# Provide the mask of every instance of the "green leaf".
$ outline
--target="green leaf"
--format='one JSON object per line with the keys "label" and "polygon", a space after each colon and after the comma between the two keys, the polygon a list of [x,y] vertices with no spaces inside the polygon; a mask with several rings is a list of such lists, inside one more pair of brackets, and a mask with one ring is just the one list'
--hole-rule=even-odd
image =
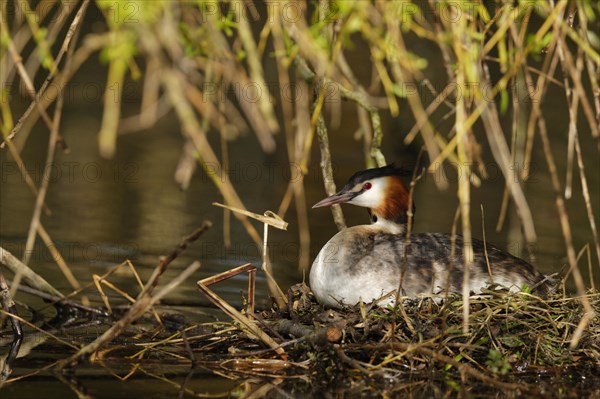
{"label": "green leaf", "polygon": [[113,41],[110,45],[103,49],[100,55],[100,59],[105,62],[109,62],[117,59],[128,60],[137,54],[136,40],[136,36],[133,32],[127,31],[114,31],[113,34]]}
{"label": "green leaf", "polygon": [[490,349],[487,356],[486,364],[492,372],[499,374],[505,374],[510,371],[512,367],[508,361],[507,357],[504,357],[502,353],[498,350],[494,349]]}
{"label": "green leaf", "polygon": [[512,335],[506,335],[504,336],[499,338],[499,341],[504,345],[511,348],[523,347],[525,344],[518,336]]}
{"label": "green leaf", "polygon": [[503,89],[500,93],[500,111],[503,115],[507,113],[509,102],[509,97],[508,93],[506,89]]}
{"label": "green leaf", "polygon": [[590,30],[589,30],[586,32],[588,41],[592,47],[597,48],[595,49],[600,49],[600,38],[597,33],[594,32]]}

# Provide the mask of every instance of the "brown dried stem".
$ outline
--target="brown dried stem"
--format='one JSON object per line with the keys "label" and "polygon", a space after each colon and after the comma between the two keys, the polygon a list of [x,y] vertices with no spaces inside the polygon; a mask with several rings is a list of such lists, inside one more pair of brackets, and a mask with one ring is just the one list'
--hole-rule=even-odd
{"label": "brown dried stem", "polygon": [[199,262],[194,262],[161,289],[157,294],[153,295],[153,292],[163,274],[171,262],[192,243],[201,237],[213,224],[208,221],[204,221],[198,229],[180,242],[176,248],[167,256],[162,259],[147,282],[143,289],[125,315],[99,337],[89,344],[81,348],[77,353],[70,357],[61,361],[57,364],[57,368],[61,369],[68,365],[72,362],[84,356],[88,356],[95,352],[120,334],[125,328],[136,320],[153,307],[153,305],[193,274],[200,266]]}
{"label": "brown dried stem", "polygon": [[4,265],[16,275],[20,275],[25,282],[32,287],[36,288],[51,295],[59,297],[63,297],[63,294],[57,290],[44,279],[4,248],[0,247],[0,263]]}

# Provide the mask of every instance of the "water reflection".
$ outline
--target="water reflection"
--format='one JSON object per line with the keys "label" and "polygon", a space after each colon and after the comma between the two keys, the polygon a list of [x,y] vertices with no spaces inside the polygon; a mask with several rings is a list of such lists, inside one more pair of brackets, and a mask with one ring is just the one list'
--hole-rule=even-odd
{"label": "water reflection", "polygon": [[[213,220],[214,228],[173,263],[164,279],[169,280],[194,260],[202,260],[202,267],[193,280],[181,286],[164,303],[189,307],[186,311],[196,318],[226,318],[221,312],[197,308],[209,304],[197,291],[194,281],[249,262],[260,266],[260,252],[237,220],[232,222],[232,247],[226,248],[223,238],[222,210],[209,204],[223,200],[206,173],[198,170],[187,191],[180,190],[173,178],[184,143],[176,117],[168,115],[149,131],[119,137],[116,158],[109,161],[99,158],[97,139],[101,119],[100,100],[86,103],[77,95],[66,101],[61,131],[70,148],[69,153],[58,152],[52,170],[47,203],[53,214],[43,216],[41,220],[80,282],[89,282],[93,274],[101,275],[128,258],[132,261],[143,279],[147,279],[157,262],[205,219]],[[123,382],[113,376],[129,374],[132,365],[103,365],[103,370],[93,366],[79,374],[79,381],[64,378],[59,385],[50,373],[2,388],[8,397],[66,396],[72,391],[95,397],[130,397],[156,393],[219,397],[256,397],[319,396],[326,390],[333,396],[352,396],[358,392],[370,392],[366,382],[359,380],[351,387],[312,386],[310,381],[300,379],[248,379],[226,374],[219,376],[184,365],[142,366],[135,377]],[[533,260],[543,273],[559,272],[566,263],[564,244],[545,160],[541,151],[535,152],[530,165],[514,164],[515,173],[529,167],[531,176],[525,187],[538,235],[536,248],[525,248],[516,212],[510,207],[508,220],[500,232],[495,231],[504,185],[488,149],[483,147],[483,155],[489,178],[472,191],[472,223],[475,237],[482,238],[484,230],[488,240],[518,256]],[[292,174],[285,155],[283,137],[277,137],[278,152],[265,156],[253,135],[230,142],[231,167],[226,171],[248,209],[260,213],[268,209],[277,210],[290,178],[300,178]],[[19,257],[23,252],[35,199],[25,184],[14,161],[3,152],[1,156],[0,244]],[[457,204],[455,176],[448,167],[447,174],[428,174],[415,189],[417,209],[414,232],[450,232]],[[330,131],[336,183],[344,183],[351,174],[362,168],[362,143],[350,138],[358,125],[354,107],[341,103],[339,125]],[[297,268],[298,235],[295,212],[292,208],[285,218],[291,225],[288,232],[270,230],[270,254],[276,278],[284,290],[305,277]],[[464,388],[456,381],[437,381],[427,374],[391,380],[386,393],[419,397],[461,393]],[[552,113],[556,109],[565,109],[564,95],[551,87],[544,104],[560,175],[563,182],[566,171],[567,121],[558,119],[562,113]],[[398,119],[384,118],[384,152],[388,160],[414,161],[418,148],[402,146],[403,135],[412,128],[413,118],[404,107]],[[20,349],[18,366],[14,374],[23,375],[39,367],[41,362],[62,354],[61,348],[45,345],[45,336],[28,334]],[[46,128],[40,125],[32,133],[22,155],[38,186],[41,179],[48,134]],[[582,197],[575,195],[567,204],[576,252],[592,242],[589,223]],[[72,289],[58,270],[44,244],[39,240],[34,247],[31,266],[63,293]],[[336,231],[328,209],[310,210],[311,246],[312,258]],[[592,200],[600,198],[600,174],[593,168],[600,164],[600,156],[588,132],[580,132],[581,145],[589,164],[588,183]],[[319,154],[315,148],[309,174],[304,178],[308,205],[325,196],[318,164]],[[240,276],[214,288],[228,302],[240,306],[247,282]],[[116,273],[110,281],[127,292],[136,293],[140,290],[129,273]],[[347,222],[351,225],[369,222],[364,209],[347,206],[344,210]],[[270,307],[264,276],[258,272],[257,307]],[[83,81],[92,81],[107,74],[89,66],[77,76]],[[359,49],[347,53],[350,65],[364,65],[364,54]],[[442,177],[450,181],[449,190],[439,191],[434,182]],[[585,282],[590,280],[585,255],[580,263]],[[600,287],[600,269],[592,254],[596,285]],[[432,61],[438,55],[423,47],[419,54]],[[20,299],[39,308],[46,305],[21,295]],[[215,148],[219,148],[217,132],[211,132],[210,139]],[[139,107],[133,97],[126,115]],[[434,69],[442,67],[433,61],[429,76],[436,76]],[[16,104],[28,105],[29,99],[14,98]],[[115,293],[108,291],[111,300],[124,303]],[[0,341],[1,346],[9,351],[10,341]],[[99,334],[93,327],[85,332],[90,336]],[[100,295],[92,294],[91,299],[100,305]],[[575,193],[580,193],[579,180],[575,178]],[[596,225],[600,225],[600,215],[596,207]],[[553,394],[551,381],[546,393]],[[481,204],[484,210],[484,218],[479,211]]]}
{"label": "water reflection", "polygon": [[[215,227],[172,266],[176,272],[196,258],[204,262],[198,277],[210,275],[247,262],[260,265],[260,251],[248,237],[240,223],[232,221],[232,247],[226,248],[223,240],[222,211],[209,204],[222,200],[207,174],[198,170],[187,191],[180,190],[173,178],[183,142],[173,117],[166,117],[152,131],[120,137],[116,159],[109,161],[99,158],[96,139],[100,118],[96,109],[85,103],[69,104],[65,111],[62,133],[69,144],[70,152],[57,154],[46,201],[53,214],[41,220],[77,277],[83,281],[89,280],[92,273],[101,274],[111,266],[130,258],[144,275],[184,236],[190,233],[205,219],[214,220]],[[525,187],[532,209],[539,240],[534,249],[525,249],[514,209],[510,208],[508,221],[500,232],[495,231],[504,185],[498,169],[484,151],[489,178],[472,191],[472,223],[475,237],[483,237],[480,204],[485,211],[485,235],[488,240],[527,260],[532,253],[540,270],[547,273],[559,271],[566,265],[564,245],[543,154],[534,153],[531,177]],[[226,172],[249,209],[260,213],[268,209],[277,210],[288,180],[292,176],[281,145],[279,152],[271,156],[264,155],[253,137],[241,137],[230,145],[232,164]],[[33,206],[33,197],[20,176],[13,161],[5,157],[2,161],[2,195],[0,199],[0,243],[18,256],[22,253]],[[455,193],[456,177],[448,167],[446,173],[429,174],[416,186],[415,197],[417,208],[414,232],[449,232],[458,202]],[[287,232],[272,231],[270,236],[271,252],[275,275],[284,289],[303,278],[297,267],[298,237],[294,209],[285,215],[291,226]],[[362,144],[346,138],[355,123],[352,117],[344,117],[338,130],[332,131],[335,180],[340,184],[361,167],[355,160]],[[582,197],[576,196],[567,202],[576,250],[580,249],[592,239]],[[336,230],[328,209],[310,210],[311,244],[312,258]],[[42,129],[36,131],[22,154],[35,180],[39,183],[42,173],[46,132]],[[32,266],[60,289],[70,290],[42,243],[38,241],[33,254]],[[401,139],[389,125],[389,134],[385,137],[384,148],[389,160],[400,159],[409,165],[415,156],[410,150],[397,145]],[[322,177],[315,163],[305,181],[307,201],[310,205],[323,196]],[[344,211],[349,225],[369,222],[364,210],[346,205]],[[591,198],[599,197],[600,175],[591,172],[588,177]],[[193,284],[181,287],[179,299],[188,301],[195,296]],[[586,135],[582,135],[582,147],[588,150],[587,159],[599,159]],[[242,286],[234,281],[227,288],[229,299],[235,301]],[[559,168],[565,170],[562,141],[555,139]],[[439,192],[434,181],[440,178],[450,180],[450,189]],[[582,262],[582,270],[587,276],[587,266]],[[600,273],[596,273],[596,282],[600,285]],[[515,172],[525,167],[515,164]],[[397,128],[404,132],[408,125]]]}

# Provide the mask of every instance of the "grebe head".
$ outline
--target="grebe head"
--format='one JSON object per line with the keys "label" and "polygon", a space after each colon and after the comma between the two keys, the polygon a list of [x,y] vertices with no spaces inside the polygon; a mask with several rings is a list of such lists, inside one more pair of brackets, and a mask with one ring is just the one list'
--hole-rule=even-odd
{"label": "grebe head", "polygon": [[343,203],[347,203],[369,208],[373,222],[380,223],[389,222],[402,225],[407,223],[407,214],[409,203],[409,192],[402,180],[401,176],[406,176],[412,173],[404,169],[391,164],[380,168],[369,169],[355,173],[344,187],[337,193],[318,202],[313,208],[328,206]]}

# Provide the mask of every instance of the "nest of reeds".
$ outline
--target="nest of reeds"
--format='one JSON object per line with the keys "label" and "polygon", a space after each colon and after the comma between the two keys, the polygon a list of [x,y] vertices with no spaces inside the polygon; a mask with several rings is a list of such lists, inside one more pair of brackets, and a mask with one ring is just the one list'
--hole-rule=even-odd
{"label": "nest of reeds", "polygon": [[[272,297],[272,307],[258,311],[254,309],[254,280],[256,268],[249,263],[198,281],[199,290],[233,320],[199,323],[181,314],[161,313],[158,301],[199,267],[196,261],[173,280],[153,293],[158,281],[171,261],[211,225],[207,222],[181,242],[171,254],[163,259],[132,305],[124,309],[87,307],[75,301],[46,294],[41,297],[53,302],[58,310],[68,310],[68,320],[78,319],[74,326],[86,326],[86,319],[108,327],[94,341],[81,347],[59,338],[67,332],[77,335],[74,329],[62,323],[48,323],[41,329],[11,313],[15,318],[78,352],[45,367],[70,370],[84,358],[94,363],[135,363],[126,378],[150,363],[192,365],[229,378],[264,379],[271,381],[301,382],[310,387],[330,387],[334,383],[355,390],[357,384],[368,384],[369,392],[417,389],[419,394],[428,394],[442,386],[450,390],[467,385],[472,392],[491,386],[506,391],[536,395],[549,393],[549,385],[538,386],[535,382],[548,373],[569,373],[571,369],[583,376],[598,376],[600,368],[600,293],[591,289],[583,297],[566,295],[563,282],[543,298],[527,292],[516,293],[497,287],[491,287],[480,295],[468,297],[469,329],[464,328],[464,297],[457,295],[440,298],[425,297],[400,300],[396,306],[383,307],[363,303],[340,309],[328,309],[317,303],[308,286],[302,283],[290,288],[285,297]],[[238,310],[214,293],[209,286],[245,272],[249,276],[248,294],[242,310]],[[13,357],[9,355],[5,369],[8,378]],[[116,267],[128,267],[137,276],[134,265],[128,262]],[[15,356],[21,343],[20,337],[13,344]],[[110,272],[96,279],[105,282]]]}
{"label": "nest of reeds", "polygon": [[[227,373],[276,377],[302,376],[317,385],[332,383],[349,384],[360,376],[373,384],[383,386],[397,376],[442,375],[457,381],[467,379],[500,388],[536,392],[536,386],[511,382],[518,376],[544,373],[558,366],[565,368],[572,365],[593,375],[600,372],[600,321],[597,316],[592,318],[575,348],[570,347],[572,336],[584,312],[580,299],[555,292],[544,298],[525,293],[512,293],[502,289],[489,289],[482,295],[470,298],[470,329],[463,331],[462,296],[450,296],[442,301],[429,298],[407,299],[398,306],[384,308],[364,303],[338,310],[326,309],[317,303],[306,285],[298,283],[288,291],[289,304],[286,308],[266,310],[256,313],[257,325],[276,342],[283,351],[278,353],[261,345],[254,334],[232,321],[182,326],[182,319],[171,324],[174,334],[151,349],[180,356],[193,356],[196,364],[205,364]],[[600,314],[600,293],[590,291],[586,296],[596,313]]]}

